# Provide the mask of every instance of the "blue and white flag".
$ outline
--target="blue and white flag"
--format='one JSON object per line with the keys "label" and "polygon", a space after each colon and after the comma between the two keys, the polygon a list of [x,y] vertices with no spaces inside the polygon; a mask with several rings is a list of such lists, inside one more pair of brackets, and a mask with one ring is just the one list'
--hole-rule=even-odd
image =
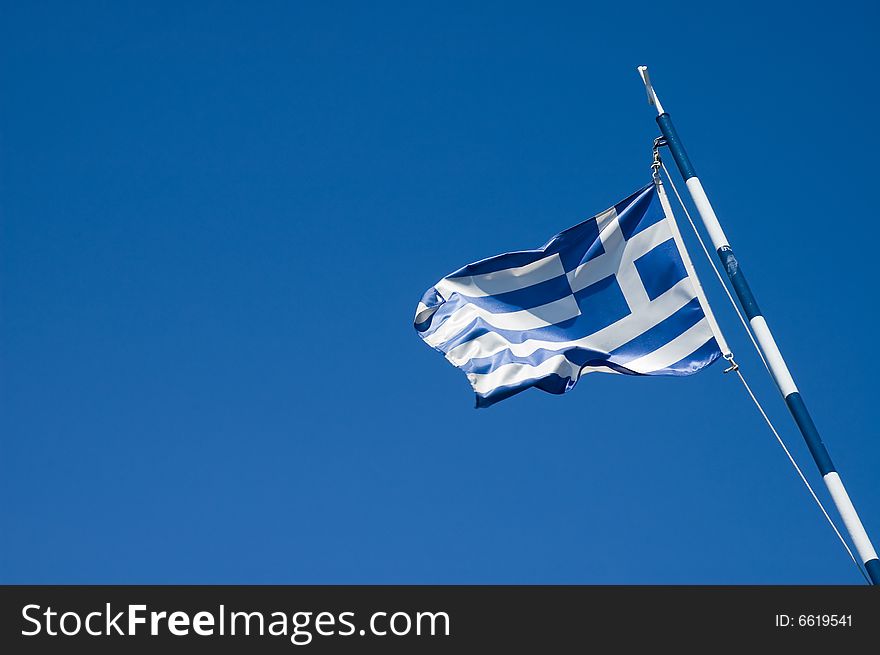
{"label": "blue and white flag", "polygon": [[608,210],[556,235],[540,249],[503,254],[470,264],[443,278],[424,294],[415,314],[415,327],[421,338],[466,374],[476,394],[476,407],[486,407],[533,386],[556,395],[570,391],[584,373],[599,371],[638,375],[691,375],[713,362],[721,353],[652,183]]}

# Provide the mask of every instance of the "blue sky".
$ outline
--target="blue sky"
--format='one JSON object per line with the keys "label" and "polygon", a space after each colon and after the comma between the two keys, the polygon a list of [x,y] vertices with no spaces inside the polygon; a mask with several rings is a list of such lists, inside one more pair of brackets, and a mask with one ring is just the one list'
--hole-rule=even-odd
{"label": "blue sky", "polygon": [[[650,146],[657,129],[634,67],[647,62],[869,532],[880,538],[879,446],[875,424],[876,247],[877,89],[868,66],[878,59],[877,8],[866,3],[800,3],[796,12],[772,3],[568,3],[368,3],[54,3],[5,3],[0,46],[0,580],[23,583],[860,583],[860,577],[737,383],[717,364],[690,379],[588,376],[566,397],[532,391],[478,412],[464,376],[422,343],[410,325],[417,300],[439,277],[475,259],[542,244],[549,236],[613,204],[649,181]],[[692,252],[734,350],[811,481],[822,486],[805,448],[701,257]]]}

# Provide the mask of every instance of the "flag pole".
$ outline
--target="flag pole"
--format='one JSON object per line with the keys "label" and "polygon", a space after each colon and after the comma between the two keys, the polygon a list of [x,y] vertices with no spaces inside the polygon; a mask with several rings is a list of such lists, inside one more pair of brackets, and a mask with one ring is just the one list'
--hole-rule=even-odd
{"label": "flag pole", "polygon": [[760,310],[700,181],[675,129],[670,116],[663,108],[650,80],[646,66],[639,66],[638,71],[645,85],[649,101],[657,110],[657,123],[717,253],[729,278],[768,366],[769,371],[802,435],[820,472],[837,509],[873,584],[880,585],[880,561],[801,396],[770,330]]}

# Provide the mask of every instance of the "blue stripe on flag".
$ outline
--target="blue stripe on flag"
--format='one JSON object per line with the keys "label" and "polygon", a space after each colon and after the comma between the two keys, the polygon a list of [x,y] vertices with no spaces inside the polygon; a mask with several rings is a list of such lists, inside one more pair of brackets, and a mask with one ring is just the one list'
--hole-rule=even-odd
{"label": "blue stripe on flag", "polygon": [[573,294],[566,275],[562,275],[540,283],[512,291],[495,295],[475,298],[462,294],[458,294],[464,299],[493,313],[504,313],[537,307]]}
{"label": "blue stripe on flag", "polygon": [[718,344],[713,337],[697,350],[663,370],[662,375],[684,376],[693,374],[712,363],[721,356]]}
{"label": "blue stripe on flag", "polygon": [[636,338],[613,350],[610,354],[620,363],[632,360],[657,350],[668,343],[704,318],[704,314],[698,300],[694,298],[674,313],[640,335]]}
{"label": "blue stripe on flag", "polygon": [[520,384],[500,387],[487,394],[476,394],[476,408],[483,408],[488,407],[500,401],[526,390],[527,388],[534,387],[549,393],[558,395],[566,392],[573,387],[570,379],[556,374],[550,374],[539,378],[532,379]]}

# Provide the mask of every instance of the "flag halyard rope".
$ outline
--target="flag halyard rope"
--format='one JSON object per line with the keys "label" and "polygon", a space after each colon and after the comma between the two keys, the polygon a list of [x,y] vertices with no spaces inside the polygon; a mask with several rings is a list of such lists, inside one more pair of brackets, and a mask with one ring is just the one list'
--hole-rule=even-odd
{"label": "flag halyard rope", "polygon": [[[860,565],[849,546],[807,479],[748,383],[732,355],[724,357],[732,365],[724,373],[735,372],[743,386],[795,470],[861,575],[870,586],[871,580]],[[722,277],[698,230],[669,173],[659,156],[659,146],[664,145],[661,137],[654,142],[654,163],[652,167],[656,173],[658,164],[663,171],[702,248],[705,255],[751,341],[766,368],[769,368],[750,328]]]}

